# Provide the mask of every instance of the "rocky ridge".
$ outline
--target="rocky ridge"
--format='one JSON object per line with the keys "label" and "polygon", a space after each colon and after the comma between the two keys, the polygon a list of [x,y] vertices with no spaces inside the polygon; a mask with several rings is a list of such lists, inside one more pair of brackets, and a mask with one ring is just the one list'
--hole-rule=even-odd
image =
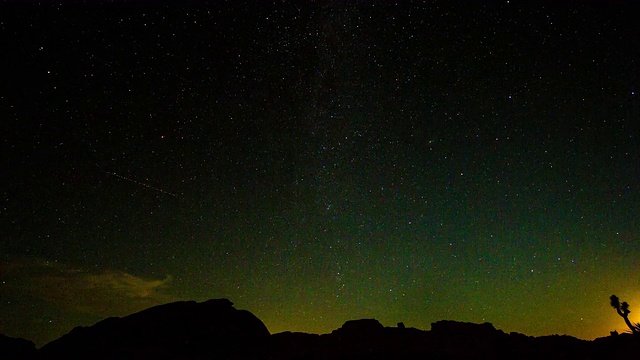
{"label": "rocky ridge", "polygon": [[89,327],[77,327],[69,333],[36,350],[34,344],[25,340],[0,337],[0,358],[5,359],[41,360],[60,359],[173,359],[382,359],[557,359],[619,359],[640,358],[640,337],[628,334],[614,335],[589,341],[563,335],[532,337],[517,333],[505,333],[489,323],[480,324],[451,321],[434,322],[430,331],[406,327],[400,322],[397,327],[385,327],[374,319],[351,320],[329,334],[323,335],[287,332],[271,334],[261,320],[248,311],[235,309],[232,302],[226,299],[215,299],[199,303],[192,301],[171,303],[150,308],[122,318],[108,318]]}

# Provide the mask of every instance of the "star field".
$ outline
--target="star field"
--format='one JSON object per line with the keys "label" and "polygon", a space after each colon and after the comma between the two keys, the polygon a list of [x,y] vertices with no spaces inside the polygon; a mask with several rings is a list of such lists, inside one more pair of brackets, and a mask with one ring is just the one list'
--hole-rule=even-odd
{"label": "star field", "polygon": [[0,13],[0,31],[8,36],[0,108],[3,153],[0,258],[0,333],[32,339],[40,346],[80,325],[90,325],[106,316],[120,316],[168,301],[226,297],[261,318],[270,331],[330,332],[348,319],[375,318],[387,326],[401,322],[422,329],[441,319],[492,323],[498,328],[533,335],[566,334],[590,340],[625,326],[608,304],[609,295],[616,294],[630,303],[632,321],[640,302],[640,156],[640,36],[633,7],[538,5],[503,1],[461,6],[437,0],[410,4],[321,2],[317,4],[219,2],[210,6],[94,5],[5,5]]}

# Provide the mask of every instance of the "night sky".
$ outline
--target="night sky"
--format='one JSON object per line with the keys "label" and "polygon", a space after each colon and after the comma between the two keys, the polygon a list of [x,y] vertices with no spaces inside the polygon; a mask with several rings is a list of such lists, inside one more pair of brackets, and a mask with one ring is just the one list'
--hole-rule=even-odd
{"label": "night sky", "polygon": [[40,6],[6,5],[0,6],[1,57],[0,114],[2,150],[0,224],[0,333],[30,339],[40,346],[81,325],[88,326],[108,316],[122,316],[160,303],[225,297],[259,317],[272,333],[288,330],[326,334],[351,319],[375,318],[388,327],[400,322],[428,331],[432,322],[445,319],[492,323],[499,329],[532,335],[567,334],[588,340],[628,328],[608,303],[611,293],[630,303],[631,320],[640,322],[640,30],[637,10],[622,3],[594,5],[503,1],[466,3],[438,1],[397,5],[388,2],[326,1],[311,4],[228,1],[206,6],[98,5]]}

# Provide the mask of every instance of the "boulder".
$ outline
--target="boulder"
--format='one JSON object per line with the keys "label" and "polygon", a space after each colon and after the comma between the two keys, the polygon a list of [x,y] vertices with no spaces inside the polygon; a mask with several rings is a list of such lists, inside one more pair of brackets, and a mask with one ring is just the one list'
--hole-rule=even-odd
{"label": "boulder", "polygon": [[378,320],[374,319],[361,319],[357,320],[350,320],[344,323],[341,328],[335,330],[331,333],[339,337],[352,338],[358,338],[374,336],[381,334],[384,330],[383,326]]}
{"label": "boulder", "polygon": [[446,320],[442,320],[431,324],[431,330],[434,334],[448,336],[488,336],[486,335],[492,336],[498,334],[505,334],[501,331],[496,329],[492,324],[487,322],[480,324]]}

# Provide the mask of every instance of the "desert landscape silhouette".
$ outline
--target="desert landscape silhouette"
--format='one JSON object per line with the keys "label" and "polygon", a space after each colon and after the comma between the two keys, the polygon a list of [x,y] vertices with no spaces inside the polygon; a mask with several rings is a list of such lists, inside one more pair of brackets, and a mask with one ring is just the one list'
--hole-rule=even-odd
{"label": "desert landscape silhouette", "polygon": [[556,335],[533,337],[515,332],[505,333],[488,322],[482,324],[444,320],[432,323],[430,331],[407,327],[400,321],[396,327],[385,327],[377,319],[360,319],[347,321],[339,328],[328,334],[313,334],[289,331],[271,334],[263,322],[247,310],[237,310],[229,299],[214,299],[202,302],[182,301],[156,306],[121,318],[113,317],[105,319],[89,327],[77,327],[68,333],[38,349],[28,340],[12,338],[1,335],[0,340],[0,357],[6,360],[101,359],[158,359],[167,360],[190,359],[363,359],[628,359],[636,358],[640,349],[640,336],[638,324],[633,324],[628,320],[629,304],[611,295],[611,304],[629,327],[630,331],[622,334],[612,331],[610,336],[588,341],[565,335]]}

